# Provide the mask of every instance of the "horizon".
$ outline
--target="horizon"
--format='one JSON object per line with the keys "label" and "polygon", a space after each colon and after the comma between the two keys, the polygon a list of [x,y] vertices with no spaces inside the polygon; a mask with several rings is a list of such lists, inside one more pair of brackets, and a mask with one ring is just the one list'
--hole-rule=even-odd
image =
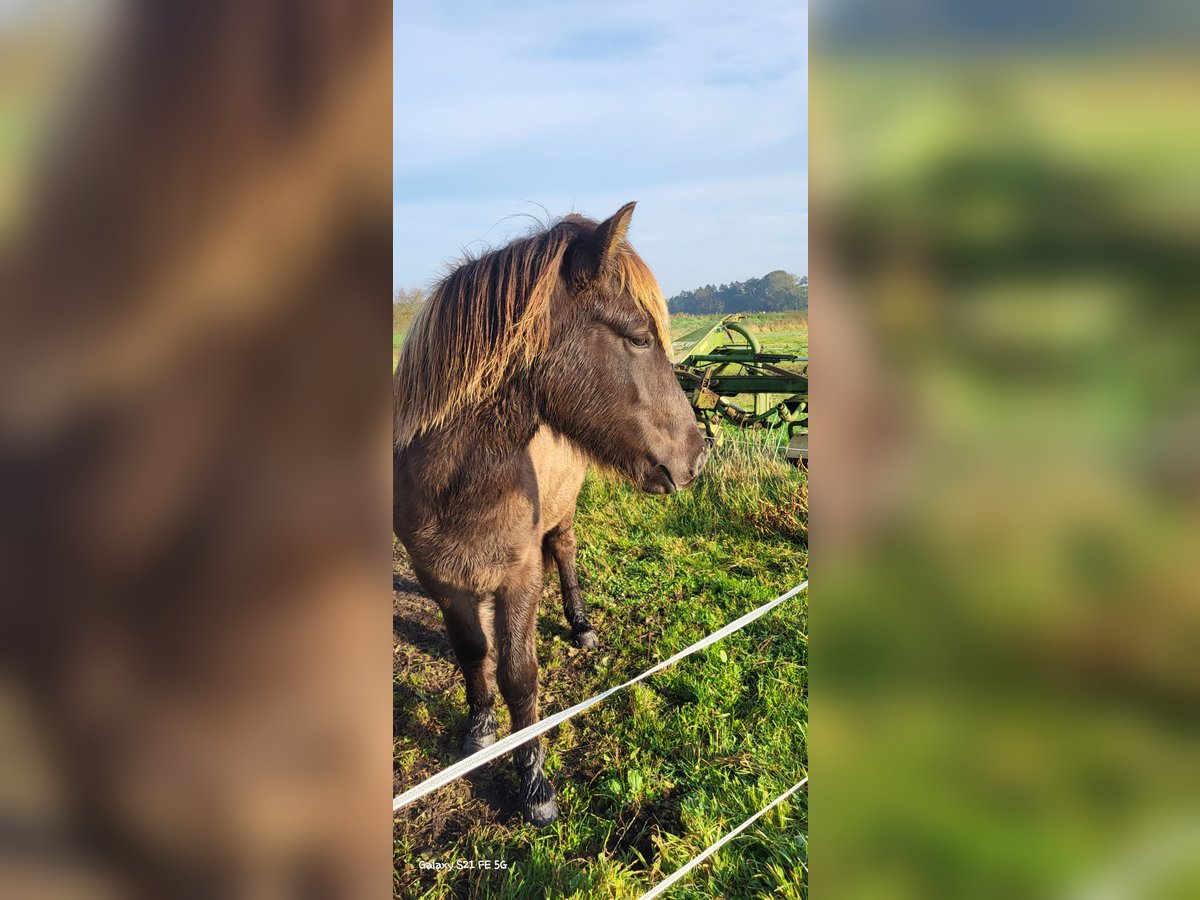
{"label": "horizon", "polygon": [[528,230],[529,216],[543,222],[575,211],[602,220],[630,199],[638,201],[629,239],[650,266],[668,298],[703,285],[745,281],[778,269],[807,276],[807,3],[770,0],[750,11],[732,10],[724,3],[656,4],[652,10],[630,0],[565,15],[546,0],[523,0],[500,9],[462,11],[424,0],[394,4],[393,290],[428,289],[463,252],[498,247]]}
{"label": "horizon", "polygon": [[[681,289],[669,294],[664,291],[664,297],[670,301],[685,293],[691,292],[708,287],[718,289],[738,283],[744,283],[757,279],[761,279],[775,271],[783,271],[799,280],[803,280],[807,283],[808,274],[792,272],[789,270],[776,268],[764,273],[746,278],[726,280],[715,282],[708,282]],[[417,289],[427,296],[429,286],[417,285],[410,286],[398,285],[393,285],[393,302],[395,302],[396,296],[400,291],[409,292]]]}

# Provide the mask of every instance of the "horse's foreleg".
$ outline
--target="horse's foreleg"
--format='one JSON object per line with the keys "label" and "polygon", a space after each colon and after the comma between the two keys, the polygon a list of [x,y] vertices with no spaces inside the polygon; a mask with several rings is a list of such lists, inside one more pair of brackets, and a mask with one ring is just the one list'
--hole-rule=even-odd
{"label": "horse's foreleg", "polygon": [[466,735],[463,746],[464,752],[468,754],[494,743],[497,721],[494,710],[495,686],[495,653],[490,641],[492,604],[491,598],[478,599],[472,596],[465,595],[454,598],[438,597],[448,636],[464,676],[469,709]]}
{"label": "horse's foreleg", "polygon": [[544,540],[546,547],[558,568],[565,617],[572,630],[572,639],[576,646],[585,649],[594,648],[598,643],[598,637],[586,614],[582,592],[579,585],[576,568],[577,544],[572,521],[569,520],[548,532]]}
{"label": "horse's foreleg", "polygon": [[[541,567],[539,558],[522,568],[506,586],[496,592],[496,631],[499,648],[498,685],[510,711],[514,732],[538,722],[538,675],[536,649],[536,616],[541,589]],[[554,822],[558,814],[555,792],[543,773],[544,750],[539,736],[530,740],[513,751],[513,757],[520,779],[520,801],[525,819],[538,827]]]}

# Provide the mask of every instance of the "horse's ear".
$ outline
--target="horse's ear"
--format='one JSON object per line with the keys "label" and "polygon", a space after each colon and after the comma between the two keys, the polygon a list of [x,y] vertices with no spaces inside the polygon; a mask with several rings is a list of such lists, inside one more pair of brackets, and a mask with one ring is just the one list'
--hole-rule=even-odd
{"label": "horse's ear", "polygon": [[631,201],[623,206],[612,216],[599,225],[588,242],[585,265],[590,276],[598,273],[613,257],[628,231],[636,201]]}
{"label": "horse's ear", "polygon": [[634,209],[637,201],[632,201],[622,206],[613,216],[598,226],[596,236],[601,252],[600,256],[602,261],[609,260],[627,234]]}

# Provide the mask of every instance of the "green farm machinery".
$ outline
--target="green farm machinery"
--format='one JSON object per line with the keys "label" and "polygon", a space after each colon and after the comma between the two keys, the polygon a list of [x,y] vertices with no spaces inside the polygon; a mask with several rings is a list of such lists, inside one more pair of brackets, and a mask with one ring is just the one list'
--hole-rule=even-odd
{"label": "green farm machinery", "polygon": [[699,424],[711,442],[720,443],[724,437],[723,422],[742,428],[780,430],[786,438],[784,456],[799,465],[808,460],[808,391],[807,358],[787,353],[764,352],[754,334],[742,322],[744,316],[732,315],[680,337],[672,346],[672,359],[676,376],[692,404]]}

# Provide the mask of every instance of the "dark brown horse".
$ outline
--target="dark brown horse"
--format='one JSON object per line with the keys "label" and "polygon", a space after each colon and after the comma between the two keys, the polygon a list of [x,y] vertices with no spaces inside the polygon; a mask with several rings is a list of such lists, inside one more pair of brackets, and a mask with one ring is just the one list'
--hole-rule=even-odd
{"label": "dark brown horse", "polygon": [[[380,577],[392,553],[387,521],[390,386],[376,355],[384,345],[391,266],[391,4],[378,0],[242,3],[235,0],[131,0],[88,19],[102,35],[73,20],[38,24],[23,51],[4,34],[3,59],[22,75],[77,73],[47,129],[19,216],[6,216],[0,248],[0,778],[0,897],[379,898],[392,883],[389,594]],[[88,60],[67,60],[70,47],[86,48]]]}
{"label": "dark brown horse", "polygon": [[[465,752],[493,744],[497,725],[493,707],[497,679],[516,731],[538,721],[538,681],[534,626],[545,566],[551,558],[557,563],[566,615],[577,646],[593,647],[598,639],[587,618],[575,572],[574,512],[588,461],[619,472],[650,493],[665,494],[690,485],[705,463],[706,447],[671,369],[666,305],[651,271],[624,239],[635,204],[629,203],[602,224],[573,214],[539,232],[462,264],[440,283],[412,325],[394,377],[394,530],[409,552],[419,581],[439,606],[466,682],[469,713]],[[556,794],[542,772],[544,752],[539,738],[515,750],[524,817],[541,826],[557,817]]]}

